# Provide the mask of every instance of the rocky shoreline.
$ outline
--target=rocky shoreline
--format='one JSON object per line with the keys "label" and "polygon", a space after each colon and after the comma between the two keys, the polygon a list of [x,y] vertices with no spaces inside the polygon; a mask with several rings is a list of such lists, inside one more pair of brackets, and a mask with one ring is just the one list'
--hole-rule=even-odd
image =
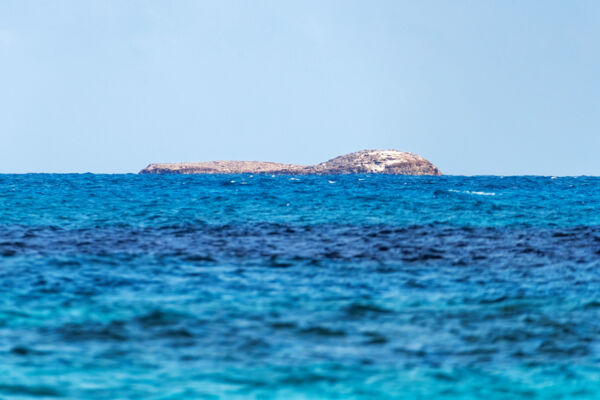
{"label": "rocky shoreline", "polygon": [[151,164],[139,172],[142,174],[238,174],[242,173],[265,174],[310,175],[345,174],[381,174],[404,175],[442,175],[441,171],[433,164],[421,156],[411,153],[394,150],[364,150],[340,156],[316,165],[302,165],[255,161],[222,161]]}

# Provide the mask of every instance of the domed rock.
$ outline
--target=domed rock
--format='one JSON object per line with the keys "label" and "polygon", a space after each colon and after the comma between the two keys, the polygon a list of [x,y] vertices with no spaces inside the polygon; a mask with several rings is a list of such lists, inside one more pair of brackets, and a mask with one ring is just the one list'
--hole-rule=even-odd
{"label": "domed rock", "polygon": [[441,175],[440,170],[430,162],[424,158],[415,154],[393,150],[364,150],[340,156],[308,168],[315,173],[324,174],[348,174],[352,173],[363,174],[390,174],[413,175]]}

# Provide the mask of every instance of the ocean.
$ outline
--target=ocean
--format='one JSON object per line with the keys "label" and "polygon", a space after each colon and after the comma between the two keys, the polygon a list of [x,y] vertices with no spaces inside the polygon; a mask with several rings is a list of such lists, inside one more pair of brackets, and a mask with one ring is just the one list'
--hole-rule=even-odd
{"label": "ocean", "polygon": [[327,176],[26,174],[0,176],[0,399],[543,399],[600,399],[600,178],[589,177]]}

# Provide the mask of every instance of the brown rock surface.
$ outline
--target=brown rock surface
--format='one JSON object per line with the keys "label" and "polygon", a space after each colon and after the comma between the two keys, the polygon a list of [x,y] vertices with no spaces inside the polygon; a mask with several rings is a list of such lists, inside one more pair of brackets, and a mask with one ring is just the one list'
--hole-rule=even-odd
{"label": "brown rock surface", "polygon": [[151,164],[139,173],[144,174],[226,174],[253,173],[301,175],[313,174],[317,175],[332,174],[346,174],[363,173],[413,175],[441,175],[441,171],[434,165],[424,158],[415,154],[393,150],[365,150],[340,156],[319,164],[306,166],[301,165],[254,161],[222,161]]}

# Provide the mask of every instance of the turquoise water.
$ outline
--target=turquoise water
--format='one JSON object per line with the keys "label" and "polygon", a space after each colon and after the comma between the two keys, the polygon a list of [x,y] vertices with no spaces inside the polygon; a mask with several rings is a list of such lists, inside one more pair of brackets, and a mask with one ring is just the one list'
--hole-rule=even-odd
{"label": "turquoise water", "polygon": [[600,390],[600,178],[505,177],[299,176],[254,176],[42,175],[0,175],[0,399],[62,398],[67,399],[392,399],[596,399]]}

